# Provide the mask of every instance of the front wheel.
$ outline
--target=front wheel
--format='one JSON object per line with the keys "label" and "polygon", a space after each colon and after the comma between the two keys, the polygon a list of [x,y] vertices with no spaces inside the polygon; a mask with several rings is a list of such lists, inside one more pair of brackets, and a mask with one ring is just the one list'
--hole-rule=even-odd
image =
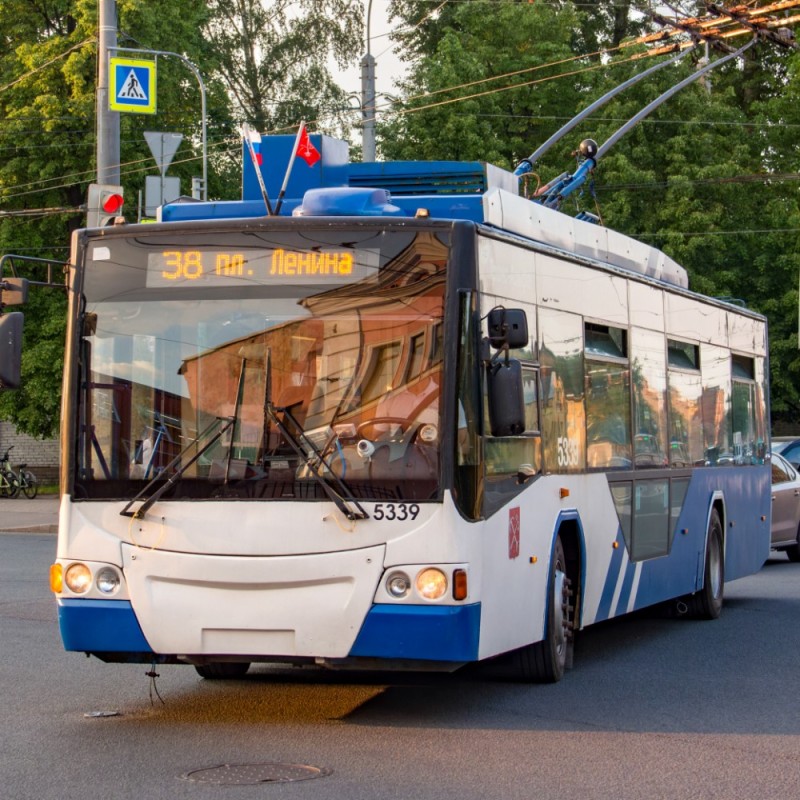
{"label": "front wheel", "polygon": [[704,583],[702,589],[689,597],[687,603],[690,615],[699,619],[717,619],[721,614],[724,596],[724,553],[722,524],[717,510],[713,509],[710,516],[706,548]]}
{"label": "front wheel", "polygon": [[22,490],[27,498],[33,499],[37,496],[38,490],[38,480],[34,474],[27,471],[21,472]]}
{"label": "front wheel", "polygon": [[5,475],[5,480],[8,484],[6,491],[7,496],[13,499],[19,495],[20,489],[20,485],[18,477],[12,472],[7,472]]}
{"label": "front wheel", "polygon": [[525,681],[548,683],[558,682],[563,676],[565,670],[571,663],[571,656],[573,631],[570,581],[566,573],[566,561],[562,540],[557,536],[555,543],[548,585],[548,602],[545,637],[542,641],[526,646],[516,652],[516,670],[520,678]]}
{"label": "front wheel", "polygon": [[250,666],[250,662],[217,662],[201,665],[195,665],[195,669],[199,675],[205,679],[234,679],[242,677],[246,674]]}

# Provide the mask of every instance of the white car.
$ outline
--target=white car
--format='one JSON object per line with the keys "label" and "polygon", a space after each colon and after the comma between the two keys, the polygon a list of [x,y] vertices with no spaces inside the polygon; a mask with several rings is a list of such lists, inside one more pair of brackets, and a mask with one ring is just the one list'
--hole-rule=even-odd
{"label": "white car", "polygon": [[785,551],[792,562],[800,562],[800,474],[785,458],[773,451],[771,459],[772,473],[772,505],[771,548]]}

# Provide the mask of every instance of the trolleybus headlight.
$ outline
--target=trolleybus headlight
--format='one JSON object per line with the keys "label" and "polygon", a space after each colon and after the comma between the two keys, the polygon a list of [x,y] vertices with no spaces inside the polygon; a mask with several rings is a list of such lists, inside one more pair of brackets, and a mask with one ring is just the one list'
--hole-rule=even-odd
{"label": "trolleybus headlight", "polygon": [[64,582],[71,592],[78,594],[84,594],[90,589],[92,582],[92,574],[89,568],[85,564],[79,563],[74,563],[67,568],[64,577]]}
{"label": "trolleybus headlight", "polygon": [[419,594],[423,597],[430,600],[435,600],[441,598],[446,593],[448,584],[447,577],[441,570],[433,568],[426,568],[417,575],[416,582],[416,588]]}
{"label": "trolleybus headlight", "polygon": [[120,577],[116,571],[109,567],[103,567],[97,574],[95,578],[95,583],[98,590],[105,594],[112,594],[117,591],[120,585]]}
{"label": "trolleybus headlight", "polygon": [[386,580],[386,591],[394,598],[400,599],[407,596],[411,588],[411,581],[408,575],[399,571],[391,573]]}

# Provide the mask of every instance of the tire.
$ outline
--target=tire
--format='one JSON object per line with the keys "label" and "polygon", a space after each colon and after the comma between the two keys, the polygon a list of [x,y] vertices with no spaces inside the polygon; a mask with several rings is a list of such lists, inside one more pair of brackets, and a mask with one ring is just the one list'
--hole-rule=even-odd
{"label": "tire", "polygon": [[800,527],[798,530],[796,543],[785,548],[785,551],[790,561],[795,563],[800,562]]}
{"label": "tire", "polygon": [[243,677],[248,671],[250,666],[250,662],[216,662],[202,665],[195,665],[195,669],[200,676],[205,679],[218,680],[234,679]]}
{"label": "tire", "polygon": [[722,522],[716,509],[712,509],[708,530],[705,559],[704,578],[704,584],[701,590],[688,597],[686,601],[689,613],[693,618],[710,620],[718,618],[721,614],[724,597],[724,555]]}
{"label": "tire", "polygon": [[33,473],[26,471],[22,473],[24,483],[22,490],[28,499],[33,499],[37,496],[38,490],[38,480]]}
{"label": "tire", "polygon": [[6,491],[8,497],[15,498],[20,494],[20,486],[18,477],[13,472],[7,472],[5,476],[9,486]]}
{"label": "tire", "polygon": [[527,682],[554,683],[562,679],[566,666],[571,666],[572,656],[573,632],[570,581],[566,573],[566,560],[561,538],[556,537],[547,592],[548,604],[545,637],[542,641],[526,646],[516,651],[516,671],[520,679]]}

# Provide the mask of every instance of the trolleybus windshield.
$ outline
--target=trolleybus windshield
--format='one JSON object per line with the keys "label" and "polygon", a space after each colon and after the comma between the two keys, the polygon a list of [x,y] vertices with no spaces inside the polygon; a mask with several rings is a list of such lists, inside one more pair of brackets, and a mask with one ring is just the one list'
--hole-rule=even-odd
{"label": "trolleybus windshield", "polygon": [[[81,374],[75,464],[75,497],[129,499],[155,478],[174,479],[164,498],[328,498],[325,482],[352,498],[422,500],[439,497],[443,312],[448,241],[442,230],[317,229],[303,230],[142,233],[89,240],[85,248],[80,349]],[[214,420],[235,420],[211,447],[197,438]]]}

